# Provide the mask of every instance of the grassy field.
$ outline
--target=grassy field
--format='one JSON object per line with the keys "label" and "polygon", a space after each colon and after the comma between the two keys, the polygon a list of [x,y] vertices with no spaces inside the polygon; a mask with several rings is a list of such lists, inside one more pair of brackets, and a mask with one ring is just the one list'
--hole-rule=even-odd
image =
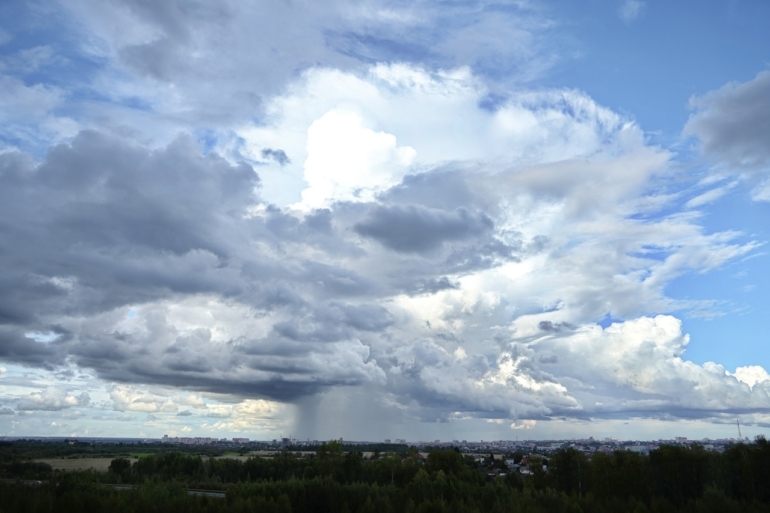
{"label": "grassy field", "polygon": [[[113,458],[80,458],[76,459],[39,459],[35,461],[49,464],[55,470],[72,471],[93,469],[99,471],[107,471]],[[132,463],[138,460],[135,458],[131,458]]]}

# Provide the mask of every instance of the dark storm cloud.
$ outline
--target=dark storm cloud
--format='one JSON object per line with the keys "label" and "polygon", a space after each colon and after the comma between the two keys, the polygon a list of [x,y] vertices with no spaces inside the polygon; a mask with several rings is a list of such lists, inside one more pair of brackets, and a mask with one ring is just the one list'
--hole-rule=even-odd
{"label": "dark storm cloud", "polygon": [[689,120],[685,131],[698,136],[702,142],[704,154],[717,158],[733,168],[759,169],[770,163],[770,71],[764,71],[751,81],[744,83],[731,83],[702,97],[691,99],[691,105],[696,111]]}
{"label": "dark storm cloud", "polygon": [[13,361],[29,365],[39,366],[45,368],[54,369],[56,365],[62,362],[66,354],[58,344],[54,343],[45,343],[37,342],[25,336],[23,327],[7,326],[0,326],[0,358],[6,361]]}
{"label": "dark storm cloud", "polygon": [[396,251],[410,253],[417,253],[435,250],[446,242],[459,241],[482,236],[491,231],[494,225],[491,219],[484,214],[471,212],[462,207],[451,212],[428,208],[418,205],[409,206],[378,206],[373,209],[367,219],[355,225],[354,229],[359,234],[376,240],[385,246]]}
{"label": "dark storm cloud", "polygon": [[[5,271],[0,279],[0,358],[51,369],[68,358],[110,380],[182,386],[225,393],[247,393],[285,399],[315,392],[325,387],[381,379],[381,370],[368,357],[368,348],[357,341],[357,333],[381,332],[393,323],[384,307],[364,300],[382,288],[372,279],[344,266],[304,258],[301,252],[313,247],[338,253],[354,245],[338,241],[329,210],[316,211],[299,220],[271,206],[263,217],[249,217],[249,208],[258,201],[259,178],[249,165],[231,165],[214,153],[202,156],[192,140],[183,136],[164,149],[152,151],[92,132],[83,132],[69,144],[53,147],[39,166],[18,154],[0,154],[0,263]],[[168,304],[196,297],[219,298],[249,317],[274,312],[292,321],[274,321],[268,338],[238,338],[215,343],[208,327],[181,332],[169,320]],[[118,327],[135,314],[147,334]],[[300,248],[300,254],[286,253],[286,244]],[[45,334],[42,342],[26,335],[31,332]],[[140,309],[126,317],[130,304]],[[85,319],[72,325],[73,318]]]}
{"label": "dark storm cloud", "polygon": [[132,302],[141,302],[174,294],[213,291],[232,293],[240,289],[237,271],[226,266],[234,251],[228,236],[244,229],[235,222],[243,209],[254,201],[258,177],[248,165],[232,166],[216,156],[200,157],[189,139],[181,138],[164,150],[149,152],[91,132],[83,132],[71,144],[51,148],[44,162],[35,168],[15,155],[0,155],[0,218],[0,246],[4,275],[0,282],[0,321],[7,323],[33,324],[38,313],[70,314],[101,311]]}

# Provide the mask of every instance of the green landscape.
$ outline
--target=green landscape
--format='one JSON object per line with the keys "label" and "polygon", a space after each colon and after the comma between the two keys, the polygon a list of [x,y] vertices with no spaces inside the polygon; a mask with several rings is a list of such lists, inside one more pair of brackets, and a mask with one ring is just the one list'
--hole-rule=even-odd
{"label": "green landscape", "polygon": [[[95,444],[20,440],[0,443],[0,512],[22,512],[294,512],[298,513],[375,512],[697,512],[770,512],[770,443],[760,436],[754,442],[729,445],[722,453],[707,450],[696,444],[688,446],[664,445],[646,455],[620,450],[588,456],[572,448],[558,450],[547,456],[520,452],[480,458],[462,454],[457,448],[436,448],[421,454],[416,447],[365,453],[336,441],[321,444],[315,452],[297,453],[285,448],[269,455],[239,455],[213,447],[170,447],[159,444]],[[58,463],[81,461],[104,462],[84,471],[73,465],[67,470]],[[527,474],[510,468],[511,461],[516,468],[526,463]]]}

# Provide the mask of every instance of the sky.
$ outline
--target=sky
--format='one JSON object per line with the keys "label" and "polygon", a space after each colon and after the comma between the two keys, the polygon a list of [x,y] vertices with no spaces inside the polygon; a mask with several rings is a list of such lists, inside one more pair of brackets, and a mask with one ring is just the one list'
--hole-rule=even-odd
{"label": "sky", "polygon": [[767,349],[770,290],[770,4],[762,0],[578,0],[290,1],[8,0],[0,9],[0,436],[177,436],[374,440],[497,440],[608,437],[626,439],[727,438],[765,434],[770,426],[770,353]]}

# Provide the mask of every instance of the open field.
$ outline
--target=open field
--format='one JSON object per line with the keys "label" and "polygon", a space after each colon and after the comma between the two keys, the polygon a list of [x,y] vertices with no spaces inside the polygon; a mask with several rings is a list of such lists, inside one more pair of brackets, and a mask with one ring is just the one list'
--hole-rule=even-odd
{"label": "open field", "polygon": [[[62,459],[53,458],[45,459],[38,459],[33,461],[46,463],[50,465],[54,470],[73,471],[93,469],[99,471],[107,471],[113,458],[108,457],[106,458],[92,458]],[[131,463],[138,460],[135,458],[130,458]]]}

